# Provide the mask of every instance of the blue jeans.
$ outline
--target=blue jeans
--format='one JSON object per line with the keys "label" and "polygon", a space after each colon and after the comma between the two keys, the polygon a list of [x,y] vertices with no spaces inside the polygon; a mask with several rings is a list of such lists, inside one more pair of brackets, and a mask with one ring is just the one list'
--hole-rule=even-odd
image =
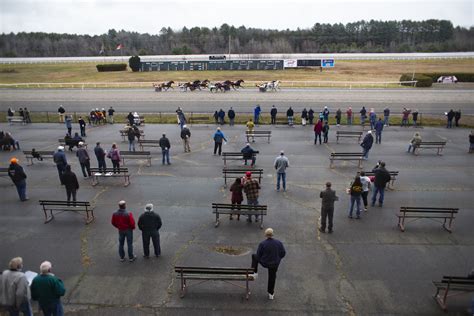
{"label": "blue jeans", "polygon": [[379,143],[380,145],[381,141],[382,132],[378,132],[374,133],[376,134],[376,143]]}
{"label": "blue jeans", "polygon": [[370,124],[372,130],[373,129],[375,128],[375,121],[370,120]]}
{"label": "blue jeans", "polygon": [[448,120],[447,123],[447,128],[452,128],[452,120]]}
{"label": "blue jeans", "polygon": [[384,116],[384,125],[387,126],[389,125],[389,116]]}
{"label": "blue jeans", "polygon": [[293,124],[293,116],[288,116],[288,123],[291,127]]}
{"label": "blue jeans", "polygon": [[280,190],[280,180],[282,180],[283,191],[284,190],[286,190],[286,173],[284,172],[282,173],[277,173],[277,190]]}
{"label": "blue jeans", "polygon": [[150,240],[150,238],[153,244],[154,252],[155,256],[160,256],[161,254],[160,239],[160,235],[158,230],[154,230],[156,231],[142,231],[142,237],[144,253],[145,256],[149,256],[149,252]]}
{"label": "blue jeans", "polygon": [[[259,199],[251,200],[247,199],[247,204],[250,205],[259,205],[258,200]],[[255,215],[255,220],[257,221],[259,217],[259,215]],[[251,216],[249,214],[248,218],[249,222],[251,220]]]}
{"label": "blue jeans", "polygon": [[31,316],[33,315],[32,312],[29,302],[25,302],[21,304],[19,309],[18,309],[15,307],[8,307],[7,309],[9,313],[10,316],[19,316],[21,312],[24,316]]}
{"label": "blue jeans", "polygon": [[61,302],[60,299],[58,299],[47,305],[40,305],[41,309],[43,312],[44,316],[63,316],[64,314],[63,307]]}
{"label": "blue jeans", "polygon": [[18,183],[15,183],[20,200],[24,201],[25,199],[26,201],[26,180],[22,180]]}
{"label": "blue jeans", "polygon": [[135,140],[129,140],[129,151],[135,151]]}
{"label": "blue jeans", "polygon": [[408,119],[402,119],[401,126],[408,126]]}
{"label": "blue jeans", "polygon": [[368,159],[368,156],[370,149],[367,149],[363,148],[363,157],[366,159]]}
{"label": "blue jeans", "polygon": [[244,164],[247,165],[247,161],[250,160],[251,160],[251,166],[254,166],[256,161],[256,157],[254,156],[253,156],[250,158],[245,159],[244,157],[244,162],[245,160]]}
{"label": "blue jeans", "polygon": [[352,117],[347,117],[347,125],[352,125]]}
{"label": "blue jeans", "polygon": [[372,206],[374,206],[376,201],[377,195],[379,192],[379,204],[382,205],[384,201],[384,192],[385,188],[384,187],[380,188],[381,187],[374,186],[374,190],[372,198]]}
{"label": "blue jeans", "polygon": [[256,125],[259,124],[259,114],[255,114],[257,115],[254,115],[254,122]]}
{"label": "blue jeans", "polygon": [[65,164],[64,166],[61,162],[60,164],[56,164],[58,172],[59,178],[62,185],[63,183],[63,181],[62,176],[65,171]]}
{"label": "blue jeans", "polygon": [[127,240],[128,256],[130,260],[134,257],[133,250],[133,230],[129,229],[124,231],[119,231],[119,254],[120,258],[124,258],[125,256],[124,245],[125,239]]}
{"label": "blue jeans", "polygon": [[352,217],[354,204],[356,204],[356,216],[359,217],[360,215],[360,208],[361,196],[359,195],[351,195],[350,203],[349,216]]}
{"label": "blue jeans", "polygon": [[170,165],[169,154],[169,149],[162,149],[162,164],[165,164],[165,159],[168,165],[169,163]]}
{"label": "blue jeans", "polygon": [[365,124],[365,120],[366,118],[365,117],[361,117],[361,125],[364,125]]}

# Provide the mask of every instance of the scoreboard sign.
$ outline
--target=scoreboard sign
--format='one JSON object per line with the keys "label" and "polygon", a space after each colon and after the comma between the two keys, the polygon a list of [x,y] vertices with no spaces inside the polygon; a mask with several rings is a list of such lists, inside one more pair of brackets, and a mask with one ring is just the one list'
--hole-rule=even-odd
{"label": "scoreboard sign", "polygon": [[334,67],[335,62],[334,59],[322,59],[321,64],[322,67],[326,68],[330,67]]}

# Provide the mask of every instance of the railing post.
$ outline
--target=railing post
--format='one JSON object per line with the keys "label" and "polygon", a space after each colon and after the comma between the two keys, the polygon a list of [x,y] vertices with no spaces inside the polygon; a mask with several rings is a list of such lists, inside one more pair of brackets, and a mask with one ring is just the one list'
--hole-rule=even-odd
{"label": "railing post", "polygon": [[49,111],[46,112],[47,122],[49,123],[50,122],[49,119]]}

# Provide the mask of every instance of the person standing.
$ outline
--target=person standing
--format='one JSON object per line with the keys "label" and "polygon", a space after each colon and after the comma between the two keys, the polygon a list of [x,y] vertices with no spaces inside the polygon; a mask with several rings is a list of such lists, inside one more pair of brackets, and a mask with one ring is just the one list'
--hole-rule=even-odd
{"label": "person standing", "polygon": [[416,132],[410,142],[407,151],[409,153],[413,147],[413,151],[411,152],[415,153],[416,149],[422,141],[421,135],[417,132]]}
{"label": "person standing", "polygon": [[190,140],[191,134],[190,129],[186,126],[188,125],[183,125],[183,130],[182,128],[180,136],[183,140],[184,152],[190,152]]}
{"label": "person standing", "polygon": [[227,142],[227,140],[224,135],[220,128],[221,127],[218,127],[213,137],[214,143],[214,155],[216,155],[218,149],[218,153],[220,157],[222,150],[222,144],[223,142]]}
{"label": "person standing", "polygon": [[144,258],[149,258],[149,253],[150,239],[152,240],[155,257],[159,257],[161,255],[160,238],[159,230],[162,226],[162,222],[161,218],[158,214],[153,211],[153,204],[150,203],[145,205],[145,211],[139,218],[138,223],[138,227],[142,232],[142,238],[144,253]]}
{"label": "person standing", "polygon": [[385,169],[385,162],[379,162],[378,167],[377,166],[374,170],[373,169],[375,178],[374,183],[374,191],[372,197],[372,202],[371,206],[373,207],[375,204],[378,193],[379,195],[379,207],[383,207],[384,197],[384,191],[387,183],[389,183],[391,179],[390,173]]}
{"label": "person standing", "polygon": [[71,137],[72,133],[72,117],[70,115],[66,115],[65,118],[65,124],[68,132],[67,132]]}
{"label": "person standing", "polygon": [[[68,206],[72,195],[73,202],[77,201],[76,196],[77,198],[77,190],[79,189],[79,185],[76,174],[71,170],[71,166],[67,165],[65,169],[65,171],[63,175],[63,180],[66,190],[68,204]],[[75,203],[72,204],[75,206]]]}
{"label": "person standing", "polygon": [[101,147],[100,142],[97,142],[96,145],[95,149],[94,147],[94,152],[96,156],[96,158],[98,162],[98,167],[100,171],[105,172],[106,166],[106,162],[105,160],[106,154],[105,150]]}
{"label": "person standing", "polygon": [[[242,179],[238,176],[235,180],[235,182],[231,185],[230,190],[232,193],[231,199],[232,207],[233,210],[235,206],[238,210],[240,210],[240,206],[243,200],[243,194],[242,189],[243,191]],[[234,215],[230,214],[230,220],[233,220],[233,216]],[[240,220],[240,214],[237,215],[237,220]]]}
{"label": "person standing", "polygon": [[129,144],[129,151],[133,151],[134,152],[136,151],[135,147],[135,143],[136,133],[132,126],[129,126],[127,130],[127,136]]}
{"label": "person standing", "polygon": [[57,147],[57,151],[53,156],[53,160],[55,163],[57,168],[60,181],[62,185],[64,185],[63,181],[62,176],[65,170],[66,165],[68,164],[67,161],[66,156],[64,152],[64,148],[63,146],[59,146]]}
{"label": "person standing", "polygon": [[359,114],[360,112],[360,117],[361,125],[363,126],[365,125],[365,121],[367,116],[367,112],[365,108],[365,106],[363,106],[360,111]]}
{"label": "person standing", "polygon": [[33,279],[31,286],[31,294],[32,300],[38,301],[41,309],[44,315],[63,316],[64,314],[63,307],[61,301],[61,296],[64,296],[66,291],[62,280],[57,277],[51,272],[52,268],[52,264],[48,261],[44,261],[40,266],[40,274]]}
{"label": "person standing", "polygon": [[170,149],[171,145],[169,139],[167,138],[165,133],[163,133],[162,136],[159,141],[159,145],[162,150],[162,164],[164,165],[166,159],[166,163],[169,165],[171,164],[170,161],[169,155],[170,153]]}
{"label": "person standing", "polygon": [[247,166],[247,161],[250,160],[251,160],[251,166],[252,168],[255,164],[256,160],[256,151],[251,148],[249,143],[248,142],[244,148],[242,148],[241,152],[243,156],[245,166],[246,164]]}
{"label": "person standing", "polygon": [[90,177],[91,176],[90,163],[90,157],[87,150],[84,146],[84,142],[79,142],[78,147],[76,154],[80,163],[81,168],[84,178]]}
{"label": "person standing", "polygon": [[372,147],[374,140],[371,129],[369,130],[360,145],[363,149],[363,155],[365,160],[369,159],[368,158],[369,152]]}
{"label": "person standing", "polygon": [[325,106],[322,112],[323,118],[324,118],[324,122],[328,122],[329,118],[330,111],[329,110],[327,106]]}
{"label": "person standing", "polygon": [[347,121],[347,125],[352,125],[352,113],[353,115],[352,109],[350,106],[346,112]]}
{"label": "person standing", "polygon": [[235,114],[235,112],[231,106],[230,109],[228,111],[227,115],[229,119],[229,126],[234,126]]}
{"label": "person standing", "polygon": [[80,129],[81,137],[86,137],[86,123],[82,117],[81,115],[78,120],[79,125]]}
{"label": "person standing", "polygon": [[113,143],[110,151],[108,152],[107,157],[111,160],[113,168],[113,173],[120,173],[120,165],[121,157],[120,152],[116,143]]}
{"label": "person standing", "polygon": [[30,289],[27,278],[22,271],[23,265],[23,259],[20,257],[16,257],[10,260],[8,270],[3,271],[0,280],[0,305],[5,307],[11,316],[19,316],[20,312],[25,316],[33,316],[30,300],[31,298]]}
{"label": "person standing", "polygon": [[225,111],[224,113],[223,109],[220,109],[218,113],[219,123],[220,125],[224,125],[225,121]]}
{"label": "person standing", "polygon": [[360,178],[362,185],[362,191],[361,195],[364,207],[364,211],[367,211],[368,203],[368,195],[371,185],[371,181],[369,177],[365,175],[365,173],[366,172],[362,171],[360,173]]}
{"label": "person standing", "polygon": [[261,264],[263,267],[268,269],[268,281],[267,290],[269,299],[272,300],[274,299],[274,291],[276,279],[276,275],[279,265],[281,261],[286,255],[286,251],[284,247],[282,242],[274,238],[274,232],[272,228],[267,228],[265,231],[266,240],[262,241],[259,245],[256,254],[252,254],[252,267],[254,270],[254,278],[257,278],[258,274],[258,264]]}
{"label": "person standing", "polygon": [[119,209],[113,213],[111,222],[113,226],[118,229],[119,237],[119,249],[118,249],[121,262],[125,261],[125,252],[124,247],[125,239],[127,242],[127,246],[129,261],[132,262],[136,260],[133,250],[133,231],[135,228],[135,221],[132,212],[128,212],[126,208],[126,201],[122,200],[118,203]]}
{"label": "person standing", "polygon": [[129,112],[128,116],[127,114],[127,119],[129,123],[130,127],[131,126],[134,124],[135,120],[135,118],[132,112]]}
{"label": "person standing", "polygon": [[[251,120],[253,119],[249,119],[249,120],[246,124],[247,130],[247,134],[253,134],[255,125],[253,121]],[[252,136],[252,142],[255,142],[255,137]],[[247,137],[248,140],[250,140],[250,137]]]}
{"label": "person standing", "polygon": [[351,195],[350,201],[349,218],[352,219],[353,217],[353,212],[354,204],[356,204],[356,219],[360,219],[360,203],[362,192],[363,190],[361,181],[359,176],[356,176],[355,179],[351,185],[349,191],[350,197]]}
{"label": "person standing", "polygon": [[272,104],[271,112],[270,110],[271,120],[271,124],[274,125],[276,124],[276,119],[278,110],[277,109],[274,104],[273,106]]}
{"label": "person standing", "polygon": [[412,113],[413,126],[416,127],[417,127],[417,122],[419,113],[417,109],[415,109]]}
{"label": "person standing", "polygon": [[377,122],[374,125],[375,132],[376,138],[376,144],[381,144],[381,140],[383,128],[384,128],[384,123],[383,123],[381,118],[379,118]]}
{"label": "person standing", "polygon": [[454,111],[452,109],[446,114],[447,116],[447,128],[452,128],[452,121],[455,115]]}
{"label": "person standing", "polygon": [[307,118],[308,118],[308,114],[306,108],[304,108],[302,112],[301,117],[302,126],[306,126]]}
{"label": "person standing", "polygon": [[326,189],[320,192],[320,198],[322,199],[321,206],[321,224],[319,228],[319,232],[325,233],[326,229],[326,221],[328,221],[328,233],[333,233],[333,225],[334,205],[335,201],[339,201],[335,191],[331,189],[331,182],[326,182]]}
{"label": "person standing", "polygon": [[289,162],[288,158],[284,155],[284,151],[282,150],[281,149],[280,155],[275,159],[274,164],[277,174],[277,188],[276,186],[277,191],[280,191],[280,180],[282,181],[283,191],[286,191],[286,170],[289,166]]}
{"label": "person standing", "polygon": [[288,122],[288,125],[291,127],[293,127],[293,122],[294,112],[291,106],[290,106],[286,113]]}
{"label": "person standing", "polygon": [[65,112],[66,112],[63,106],[61,105],[60,105],[57,111],[58,113],[59,119],[59,123],[64,123],[65,119]]}
{"label": "person standing", "polygon": [[323,141],[324,143],[328,143],[328,139],[329,125],[327,121],[326,120],[322,128],[323,137]]}
{"label": "person standing", "polygon": [[219,117],[218,115],[218,111],[217,110],[215,111],[213,116],[215,120],[215,123],[217,126]]}
{"label": "person standing", "polygon": [[313,126],[311,125],[313,125],[314,117],[314,109],[313,111],[311,107],[308,112],[309,125]]}
{"label": "person standing", "polygon": [[261,111],[260,105],[257,105],[254,110],[254,122],[257,126],[259,124],[259,120]]}
{"label": "person standing", "polygon": [[115,111],[111,105],[110,108],[108,110],[108,123],[110,124],[114,124],[114,113]]}
{"label": "person standing", "polygon": [[19,164],[19,160],[14,157],[10,159],[10,164],[8,170],[8,174],[12,181],[16,187],[19,197],[21,201],[26,201],[30,199],[26,196],[26,180],[27,176],[22,166],[20,165]]}
{"label": "person standing", "polygon": [[[461,118],[461,111],[460,109],[456,111],[455,110],[454,116],[455,122],[455,126],[458,127],[459,127],[459,121]],[[26,108],[25,109],[26,111]]]}
{"label": "person standing", "polygon": [[341,119],[342,115],[342,112],[340,108],[338,108],[338,111],[337,109],[335,117],[336,119],[336,125],[339,126],[340,126]]}
{"label": "person standing", "polygon": [[[243,188],[247,198],[247,204],[250,205],[259,205],[258,199],[259,195],[259,191],[261,187],[257,179],[252,178],[252,175],[250,171],[247,171],[245,180]],[[259,222],[259,215],[255,215],[255,222]],[[252,222],[251,217],[251,215],[249,215],[247,220],[248,222]]]}
{"label": "person standing", "polygon": [[314,144],[317,144],[317,140],[319,137],[319,142],[321,146],[321,140],[322,124],[322,120],[318,120],[314,127],[314,131],[315,135]]}
{"label": "person standing", "polygon": [[376,114],[374,108],[371,108],[369,113],[369,117],[370,125],[371,129],[374,129],[375,128],[376,118]]}
{"label": "person standing", "polygon": [[411,110],[406,108],[404,108],[402,114],[402,118],[401,127],[406,126],[404,127],[408,127],[409,125],[409,116],[411,112]]}
{"label": "person standing", "polygon": [[384,124],[385,126],[389,126],[389,122],[390,110],[388,107],[386,107],[383,112],[384,114]]}

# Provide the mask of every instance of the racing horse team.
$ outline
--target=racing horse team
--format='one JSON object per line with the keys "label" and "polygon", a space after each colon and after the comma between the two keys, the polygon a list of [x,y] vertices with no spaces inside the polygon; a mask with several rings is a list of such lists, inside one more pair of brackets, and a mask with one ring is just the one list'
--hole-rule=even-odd
{"label": "racing horse team", "polygon": [[[232,90],[230,89],[236,90],[243,87],[244,80],[240,79],[236,81],[226,80],[222,82],[218,82],[212,83],[207,79],[203,80],[196,80],[192,82],[179,83],[177,84],[181,91],[185,92],[189,90],[189,91],[193,91],[205,89],[209,89],[210,92],[224,92]],[[279,89],[280,81],[275,81],[265,82],[261,84],[257,84],[256,87],[258,87],[260,92],[272,91],[276,91]],[[153,83],[153,86],[156,92],[167,91],[170,89],[174,89],[173,84],[176,82],[172,81],[160,83]]]}

